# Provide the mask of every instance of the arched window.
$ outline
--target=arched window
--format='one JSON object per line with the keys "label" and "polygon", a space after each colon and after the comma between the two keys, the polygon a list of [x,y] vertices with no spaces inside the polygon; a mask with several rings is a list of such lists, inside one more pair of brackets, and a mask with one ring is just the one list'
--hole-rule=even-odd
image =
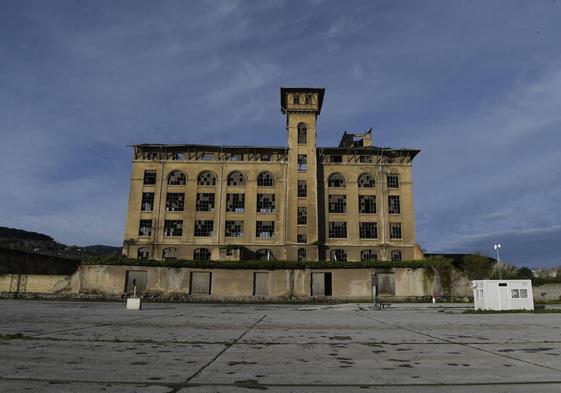
{"label": "arched window", "polygon": [[198,177],[197,184],[201,186],[214,186],[216,183],[216,178],[214,174],[208,171],[203,171],[205,172],[200,173]]}
{"label": "arched window", "polygon": [[306,249],[305,248],[302,248],[298,249],[298,261],[306,261],[307,257],[306,253]]}
{"label": "arched window", "polygon": [[377,255],[374,251],[374,250],[369,249],[367,250],[362,250],[361,253],[361,261],[376,261],[377,259]]}
{"label": "arched window", "polygon": [[240,172],[236,171],[231,173],[230,174],[227,179],[227,185],[230,186],[244,186],[245,184],[245,179],[244,175]]}
{"label": "arched window", "polygon": [[258,260],[274,260],[273,254],[272,253],[270,249],[260,249],[256,251],[256,255]]}
{"label": "arched window", "polygon": [[173,247],[171,247],[163,249],[163,259],[166,260],[170,260],[176,259],[177,249]]}
{"label": "arched window", "polygon": [[345,250],[341,249],[335,249],[330,251],[330,260],[333,261],[347,261],[347,254]]}
{"label": "arched window", "polygon": [[301,144],[306,144],[307,142],[307,125],[304,123],[299,123],[298,126],[298,143]]}
{"label": "arched window", "polygon": [[373,176],[367,173],[360,175],[358,179],[358,187],[361,188],[373,188],[375,185],[375,180]]}
{"label": "arched window", "polygon": [[331,187],[337,187],[342,188],[346,187],[346,183],[345,179],[343,175],[339,173],[335,173],[331,175],[330,174],[328,181],[328,186]]}
{"label": "arched window", "polygon": [[199,248],[194,250],[194,254],[193,259],[199,261],[206,261],[210,260],[211,256],[211,251],[207,248]]}
{"label": "arched window", "polygon": [[168,178],[168,185],[185,185],[186,183],[186,176],[180,171],[175,171],[171,172]]}
{"label": "arched window", "polygon": [[399,250],[395,250],[391,251],[391,260],[394,261],[400,261],[402,260],[401,251]]}
{"label": "arched window", "polygon": [[258,175],[257,181],[257,185],[261,187],[270,187],[274,186],[275,180],[273,175],[269,172],[263,172]]}
{"label": "arched window", "polygon": [[145,247],[138,249],[137,259],[148,259],[149,257],[149,249]]}

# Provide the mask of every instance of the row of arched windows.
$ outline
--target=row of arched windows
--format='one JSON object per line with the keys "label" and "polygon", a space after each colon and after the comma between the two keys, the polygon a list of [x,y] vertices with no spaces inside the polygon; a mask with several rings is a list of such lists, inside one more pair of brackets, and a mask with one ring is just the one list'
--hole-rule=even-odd
{"label": "row of arched windows", "polygon": [[[216,185],[216,175],[210,171],[202,171],[197,177],[197,185],[204,186],[212,186]],[[246,178],[242,172],[238,171],[234,171],[229,174],[227,178],[227,186],[245,186],[246,182]],[[269,172],[261,172],[257,177],[257,186],[270,187],[274,186],[276,180],[273,174]],[[177,170],[170,173],[168,177],[168,185],[185,185],[187,181],[187,176],[182,172]]]}
{"label": "row of arched windows", "polygon": [[[239,171],[233,171],[227,177],[227,186],[245,186],[247,180],[244,174]],[[209,171],[202,171],[197,178],[197,184],[203,186],[212,186],[216,185],[216,175]],[[328,187],[337,188],[345,188],[347,182],[345,177],[340,173],[333,173],[328,178]],[[257,177],[257,185],[268,187],[274,186],[276,180],[273,174],[269,172],[261,172]],[[374,176],[368,173],[364,173],[357,178],[358,188],[371,188],[375,187],[375,181]],[[170,173],[168,177],[168,185],[185,185],[187,181],[185,174],[177,170]]]}

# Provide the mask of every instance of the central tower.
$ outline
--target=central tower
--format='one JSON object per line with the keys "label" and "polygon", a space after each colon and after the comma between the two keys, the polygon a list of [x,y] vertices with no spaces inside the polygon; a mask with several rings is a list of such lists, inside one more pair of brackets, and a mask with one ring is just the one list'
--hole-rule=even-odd
{"label": "central tower", "polygon": [[317,130],[317,118],[321,111],[325,88],[281,88],[281,112],[286,115],[286,127],[288,135],[288,172],[286,178],[287,184],[286,235],[287,260],[303,260],[318,261],[318,213],[317,156],[316,152]]}

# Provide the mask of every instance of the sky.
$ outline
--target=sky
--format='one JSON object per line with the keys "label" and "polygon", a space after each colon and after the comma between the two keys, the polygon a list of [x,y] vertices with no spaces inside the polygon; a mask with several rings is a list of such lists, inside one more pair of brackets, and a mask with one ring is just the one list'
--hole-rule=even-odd
{"label": "sky", "polygon": [[422,149],[414,161],[413,170],[417,242],[428,252],[479,253],[494,256],[493,244],[500,243],[502,260],[521,266],[561,266],[561,22],[561,0],[510,1],[320,1],[274,0],[181,1],[5,0],[0,3],[0,225],[45,233],[66,244],[122,244],[129,188],[132,143],[169,143],[235,145],[286,145],[286,132],[279,102],[279,87],[307,86],[327,88],[318,127],[319,145],[336,146],[343,131],[361,132],[373,127],[375,145]]}

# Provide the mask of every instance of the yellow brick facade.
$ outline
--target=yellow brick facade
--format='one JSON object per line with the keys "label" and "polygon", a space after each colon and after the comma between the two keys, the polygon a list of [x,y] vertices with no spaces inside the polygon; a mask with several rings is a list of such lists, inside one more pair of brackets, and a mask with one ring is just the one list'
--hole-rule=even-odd
{"label": "yellow brick facade", "polygon": [[[409,260],[423,258],[416,244],[412,188],[412,162],[418,150],[373,147],[371,133],[344,134],[339,147],[322,148],[317,145],[317,118],[321,111],[325,89],[309,88],[281,88],[281,108],[286,117],[288,147],[215,146],[199,145],[134,145],[129,201],[123,253],[131,258],[236,260],[243,259],[306,260],[339,260],[358,261],[367,259],[388,260],[394,259]],[[342,229],[346,224],[346,235]]]}

